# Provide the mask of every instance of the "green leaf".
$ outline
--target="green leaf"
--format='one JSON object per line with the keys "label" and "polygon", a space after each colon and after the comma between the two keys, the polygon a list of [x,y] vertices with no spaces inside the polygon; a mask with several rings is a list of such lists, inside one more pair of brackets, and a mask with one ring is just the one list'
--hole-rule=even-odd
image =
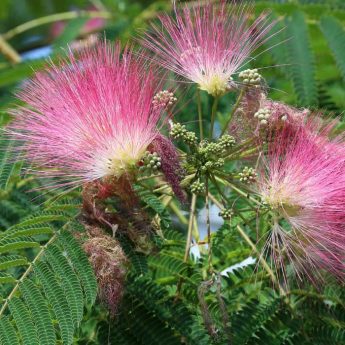
{"label": "green leaf", "polygon": [[7,273],[0,272],[0,284],[12,284],[16,283],[16,279],[9,274]]}
{"label": "green leaf", "polygon": [[79,280],[76,274],[68,262],[65,256],[62,255],[60,248],[54,245],[50,245],[46,251],[45,255],[50,265],[59,279],[69,306],[73,319],[75,325],[78,325],[82,319],[83,315],[84,302],[82,288],[80,284]]}
{"label": "green leaf", "polygon": [[305,22],[304,14],[299,11],[295,11],[291,17],[286,19],[287,29],[287,35],[289,39],[287,43],[289,54],[288,54],[290,66],[290,72],[295,92],[299,100],[300,105],[307,106],[317,103],[317,87],[315,77],[315,61],[314,56],[311,50],[310,45],[307,26]]}
{"label": "green leaf", "polygon": [[74,268],[78,274],[84,289],[85,296],[88,303],[93,304],[96,298],[97,294],[97,283],[96,278],[86,255],[83,251],[78,243],[68,231],[62,231],[59,236],[59,242],[66,252],[67,256],[73,264]]}
{"label": "green leaf", "polygon": [[14,238],[24,236],[32,236],[45,234],[49,234],[49,235],[53,233],[53,231],[50,227],[46,226],[39,226],[35,227],[31,227],[17,228],[15,227],[10,229],[6,231],[6,234],[8,238]]}
{"label": "green leaf", "polygon": [[9,302],[9,308],[13,317],[20,334],[23,345],[35,345],[39,344],[37,336],[37,331],[33,321],[32,316],[28,309],[25,305],[20,299],[16,298],[12,298]]}
{"label": "green leaf", "polygon": [[19,266],[27,265],[28,263],[26,258],[22,256],[18,255],[7,255],[9,256],[4,256],[0,257],[0,270],[8,269],[9,268]]}
{"label": "green leaf", "polygon": [[41,293],[31,280],[27,279],[20,284],[20,290],[23,296],[26,303],[32,314],[39,336],[40,345],[52,345],[56,343],[56,337],[54,327],[52,323],[49,310],[46,301],[43,297]]}
{"label": "green leaf", "polygon": [[320,23],[320,27],[334,56],[335,60],[340,71],[343,79],[345,82],[345,32],[342,25],[333,17],[323,17]]}
{"label": "green leaf", "polygon": [[2,155],[1,153],[0,164],[0,189],[7,189],[13,173],[16,169],[19,166],[13,162],[13,156],[17,155],[13,151],[16,143],[14,140],[6,139],[2,137],[0,140],[0,148]]}
{"label": "green leaf", "polygon": [[0,320],[0,341],[1,345],[19,345],[19,341],[15,330],[13,326],[7,317],[2,317]]}
{"label": "green leaf", "polygon": [[49,269],[48,265],[42,262],[38,262],[38,263],[34,265],[34,270],[35,274],[41,283],[45,294],[49,302],[53,309],[55,315],[58,321],[59,326],[61,331],[61,337],[65,345],[66,344],[71,344],[73,340],[74,329],[72,316],[66,299],[63,290],[59,284],[51,270]]}
{"label": "green leaf", "polygon": [[12,252],[13,251],[21,249],[40,247],[40,244],[33,239],[29,237],[25,237],[24,236],[13,239],[2,239],[0,242],[0,253]]}

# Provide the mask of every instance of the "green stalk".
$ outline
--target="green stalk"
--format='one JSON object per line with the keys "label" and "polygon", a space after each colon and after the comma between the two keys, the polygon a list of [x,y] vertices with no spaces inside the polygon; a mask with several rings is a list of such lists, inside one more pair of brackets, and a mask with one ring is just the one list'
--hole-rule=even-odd
{"label": "green stalk", "polygon": [[19,25],[12,29],[8,31],[2,35],[5,40],[9,40],[15,36],[29,30],[42,25],[59,21],[64,20],[69,20],[77,18],[103,18],[108,19],[112,16],[110,12],[106,11],[87,11],[84,10],[80,11],[71,11],[60,13],[58,13],[38,18]]}
{"label": "green stalk", "polygon": [[203,123],[202,106],[200,92],[199,88],[198,90],[197,88],[197,102],[198,112],[199,130],[200,140],[203,140]]}
{"label": "green stalk", "polygon": [[208,254],[208,269],[209,273],[212,273],[212,261],[211,232],[210,214],[209,203],[209,182],[208,177],[207,175],[205,181],[206,193],[205,198],[206,218],[207,234]]}
{"label": "green stalk", "polygon": [[232,118],[241,102],[243,97],[245,93],[246,88],[242,88],[240,93],[235,104],[232,109],[230,114],[229,115],[228,119],[221,133],[221,135],[225,134],[227,130]]}
{"label": "green stalk", "polygon": [[219,101],[219,96],[215,96],[214,99],[212,107],[211,116],[211,123],[210,130],[209,139],[212,140],[213,136],[214,125],[217,111],[217,109]]}
{"label": "green stalk", "polygon": [[197,198],[195,194],[193,194],[191,203],[190,210],[188,226],[187,240],[186,243],[184,258],[184,262],[187,262],[189,256],[191,243],[192,237],[192,233],[194,218],[195,213],[196,201]]}

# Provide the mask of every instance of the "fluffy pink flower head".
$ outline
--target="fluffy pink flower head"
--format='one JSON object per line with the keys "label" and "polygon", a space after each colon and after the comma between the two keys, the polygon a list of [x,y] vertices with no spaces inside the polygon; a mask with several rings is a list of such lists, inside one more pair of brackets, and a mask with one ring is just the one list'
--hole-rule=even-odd
{"label": "fluffy pink flower head", "polygon": [[272,228],[262,254],[266,255],[271,251],[271,260],[276,269],[284,274],[287,272],[286,261],[290,262],[290,268],[294,270],[300,279],[304,275],[313,281],[319,277],[319,269],[326,269],[343,280],[345,272],[345,176],[344,151],[343,146],[334,143],[330,143],[326,137],[312,131],[315,124],[310,120],[305,127],[297,128],[293,135],[289,128],[283,129],[269,146],[268,157],[263,161],[258,184],[258,191],[263,201],[269,207],[272,218]]}
{"label": "fluffy pink flower head", "polygon": [[36,172],[46,177],[60,177],[60,185],[74,185],[110,176],[119,177],[137,164],[144,154],[147,148],[158,135],[158,126],[165,108],[154,106],[153,99],[160,85],[156,81],[152,67],[147,67],[141,59],[134,58],[130,50],[126,48],[121,57],[121,48],[119,44],[112,46],[104,42],[93,48],[84,50],[77,56],[71,53],[61,66],[53,65],[44,72],[38,74],[22,88],[18,97],[27,104],[13,111],[14,119],[9,129],[12,137],[22,142],[22,147],[27,160],[33,164]]}
{"label": "fluffy pink flower head", "polygon": [[226,0],[220,0],[219,4],[209,0],[205,3],[186,4],[180,9],[175,8],[176,20],[166,14],[159,17],[160,25],[152,25],[152,33],[147,33],[142,42],[144,46],[157,55],[153,59],[162,66],[189,80],[198,84],[199,88],[215,96],[223,95],[231,86],[232,77],[240,68],[249,57],[253,50],[263,43],[272,27],[273,23],[269,24],[267,14],[262,14],[251,25],[249,22],[253,7],[233,1],[229,4]]}

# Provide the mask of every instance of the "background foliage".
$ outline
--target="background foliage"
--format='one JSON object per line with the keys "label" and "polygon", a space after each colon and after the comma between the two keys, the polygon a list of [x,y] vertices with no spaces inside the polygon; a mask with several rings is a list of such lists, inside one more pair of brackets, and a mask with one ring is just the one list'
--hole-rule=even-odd
{"label": "background foliage", "polygon": [[[293,286],[288,295],[281,298],[273,288],[269,278],[264,272],[254,273],[254,266],[249,266],[215,278],[216,283],[209,285],[205,282],[206,258],[202,255],[199,261],[184,261],[186,221],[183,215],[166,209],[154,193],[141,193],[142,204],[153,215],[160,216],[164,239],[156,238],[157,254],[146,256],[135,250],[127,238],[120,239],[132,264],[127,278],[125,297],[114,321],[99,303],[94,306],[97,290],[95,278],[85,255],[69,231],[83,231],[75,220],[80,204],[78,191],[64,195],[58,195],[54,192],[39,192],[40,183],[27,174],[19,174],[22,163],[18,160],[9,159],[10,145],[16,144],[2,141],[0,153],[0,341],[0,345],[31,344],[208,344],[345,344],[345,291],[335,283],[318,290],[308,286]],[[283,29],[264,46],[250,65],[260,69],[270,88],[270,97],[298,106],[309,106],[340,117],[345,107],[345,5],[342,0],[316,1],[256,1],[256,13],[268,8],[279,21],[277,27]],[[93,4],[107,21],[102,33],[110,40],[119,39],[125,42],[145,27],[162,10],[170,10],[170,1],[96,0],[92,1],[74,0],[1,0],[0,5],[0,33],[19,55],[21,62],[15,63],[0,55],[0,123],[2,127],[11,119],[6,110],[17,102],[13,96],[16,88],[44,64],[45,58],[25,59],[28,51],[49,46],[53,60],[65,52],[60,48],[76,39],[89,14],[83,11]],[[233,227],[224,223],[213,237],[214,256],[213,265],[218,272],[255,254]],[[187,124],[189,129],[194,130],[197,110],[195,100],[188,100],[183,86],[179,96],[180,104],[179,121]],[[56,13],[70,18],[61,36],[53,39],[49,30]],[[231,106],[231,95],[222,99],[222,114],[224,118]],[[203,94],[204,115],[207,120],[209,99]],[[241,218],[231,224],[241,224]]]}

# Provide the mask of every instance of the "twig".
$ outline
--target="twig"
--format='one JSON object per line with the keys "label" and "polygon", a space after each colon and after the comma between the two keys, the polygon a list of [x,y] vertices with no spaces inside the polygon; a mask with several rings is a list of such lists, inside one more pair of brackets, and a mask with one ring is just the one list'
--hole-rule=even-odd
{"label": "twig", "polygon": [[187,240],[186,243],[184,258],[184,262],[187,262],[189,256],[191,243],[192,237],[192,232],[194,219],[196,203],[196,194],[193,194],[191,203],[190,210],[188,226]]}
{"label": "twig", "polygon": [[71,11],[54,14],[38,18],[27,22],[22,24],[15,27],[3,34],[3,39],[8,40],[17,35],[29,30],[38,26],[63,20],[69,20],[81,17],[94,18],[103,18],[107,19],[112,17],[111,13],[107,11],[86,11],[83,10],[79,11]]}
{"label": "twig", "polygon": [[12,46],[6,41],[2,35],[0,35],[0,53],[4,55],[7,60],[14,64],[20,63],[21,62],[21,58],[20,56]]}
{"label": "twig", "polygon": [[205,183],[206,191],[205,198],[206,218],[207,234],[208,254],[208,270],[211,274],[212,270],[212,253],[211,234],[211,226],[210,219],[209,200],[209,184],[208,177],[206,177]]}

